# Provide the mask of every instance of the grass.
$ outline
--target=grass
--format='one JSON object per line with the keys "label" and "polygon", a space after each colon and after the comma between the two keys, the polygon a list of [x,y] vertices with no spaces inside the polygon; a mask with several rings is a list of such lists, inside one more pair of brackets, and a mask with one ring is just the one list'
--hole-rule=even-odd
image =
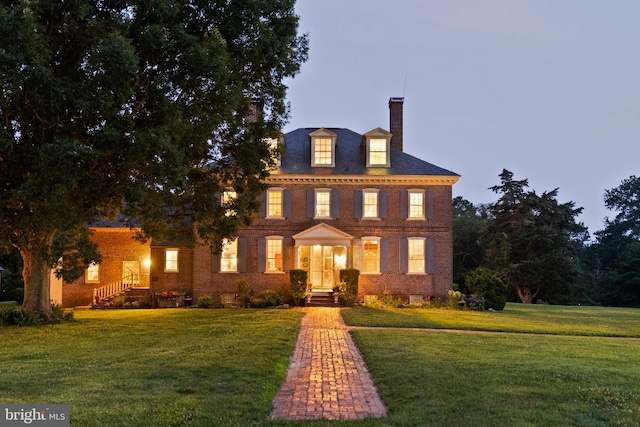
{"label": "grass", "polygon": [[195,309],[76,311],[76,323],[25,328],[0,328],[0,403],[65,403],[71,405],[71,426],[341,426],[349,427],[416,426],[583,426],[640,425],[640,340],[610,336],[638,336],[640,310],[508,305],[502,313],[477,313],[454,310],[397,310],[353,309],[343,310],[344,319],[350,323],[411,327],[481,329],[574,335],[468,334],[401,330],[356,330],[351,332],[369,367],[389,412],[389,418],[358,421],[324,421],[290,422],[269,420],[273,397],[284,380],[289,359],[295,344],[301,313],[285,310],[199,310]]}
{"label": "grass", "polygon": [[389,308],[385,309],[357,308],[343,311],[343,317],[346,324],[354,326],[370,326],[375,327],[452,329],[543,334],[624,337],[640,337],[640,310],[628,308],[617,308],[513,304],[509,302],[503,311],[493,312],[462,311],[457,309],[425,309]]}

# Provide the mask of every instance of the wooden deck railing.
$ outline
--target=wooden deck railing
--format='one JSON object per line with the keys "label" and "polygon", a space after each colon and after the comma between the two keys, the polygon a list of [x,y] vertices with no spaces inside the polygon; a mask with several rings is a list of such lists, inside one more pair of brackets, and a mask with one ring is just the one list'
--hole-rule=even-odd
{"label": "wooden deck railing", "polygon": [[94,288],[93,295],[93,304],[97,304],[104,300],[116,295],[138,285],[134,280],[124,278],[125,280],[113,282],[104,286],[98,288]]}

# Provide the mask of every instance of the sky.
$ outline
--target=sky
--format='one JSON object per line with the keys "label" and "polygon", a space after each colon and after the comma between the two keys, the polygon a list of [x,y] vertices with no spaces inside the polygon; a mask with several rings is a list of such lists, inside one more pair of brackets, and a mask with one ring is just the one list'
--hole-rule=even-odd
{"label": "sky", "polygon": [[291,116],[285,132],[302,127],[345,127],[362,134],[377,127],[389,130],[389,97],[404,97],[404,152],[462,175],[452,192],[476,204],[495,202],[499,196],[488,188],[500,184],[499,175],[504,168],[514,173],[514,180],[528,179],[530,189],[539,193],[559,188],[558,199],[562,204],[571,201],[585,210],[577,219],[587,225],[591,233],[604,228],[604,218],[616,216],[604,207],[604,193],[632,175],[640,174],[640,1],[549,0],[298,0],[295,11],[300,17],[300,32],[309,34],[309,58],[295,78],[287,81]]}

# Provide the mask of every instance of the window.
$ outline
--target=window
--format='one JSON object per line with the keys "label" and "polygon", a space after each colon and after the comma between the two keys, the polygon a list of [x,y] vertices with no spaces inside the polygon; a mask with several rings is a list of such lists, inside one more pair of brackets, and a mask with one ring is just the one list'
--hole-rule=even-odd
{"label": "window", "polygon": [[380,273],[380,238],[372,238],[363,240],[363,247],[364,251],[363,258],[363,273]]}
{"label": "window", "polygon": [[409,196],[409,202],[408,219],[425,219],[424,198],[424,191],[420,190],[409,190],[408,194]]}
{"label": "window", "polygon": [[221,256],[221,262],[220,271],[225,272],[237,272],[238,270],[237,253],[238,255],[238,240],[236,239],[230,241],[224,238],[222,251]]}
{"label": "window", "polygon": [[337,139],[337,134],[326,129],[322,128],[309,134],[311,138],[311,167],[331,167],[335,166],[335,147]]}
{"label": "window", "polygon": [[314,165],[332,165],[332,142],[330,138],[315,138],[314,157]]}
{"label": "window", "polygon": [[277,237],[273,238],[267,237],[266,244],[267,242],[267,249],[266,254],[267,258],[266,263],[266,272],[283,272],[283,242],[282,237]]}
{"label": "window", "polygon": [[92,263],[87,267],[86,272],[85,281],[89,283],[95,283],[99,282],[99,264],[95,263]]}
{"label": "window", "polygon": [[425,238],[408,238],[408,273],[425,273]]}
{"label": "window", "polygon": [[178,272],[178,249],[165,249],[165,272]]}
{"label": "window", "polygon": [[269,189],[267,192],[267,217],[272,218],[283,218],[283,189]]}
{"label": "window", "polygon": [[387,139],[370,139],[369,144],[369,165],[388,165],[387,154]]}
{"label": "window", "polygon": [[362,211],[363,218],[379,218],[379,206],[378,201],[379,191],[374,189],[372,190],[363,190],[363,213]]}
{"label": "window", "polygon": [[226,213],[224,214],[228,217],[237,215],[235,209],[231,208],[234,204],[237,197],[237,193],[231,190],[227,190],[222,193],[222,206],[226,208]]}
{"label": "window", "polygon": [[331,218],[331,190],[323,189],[319,189],[315,191],[315,218]]}

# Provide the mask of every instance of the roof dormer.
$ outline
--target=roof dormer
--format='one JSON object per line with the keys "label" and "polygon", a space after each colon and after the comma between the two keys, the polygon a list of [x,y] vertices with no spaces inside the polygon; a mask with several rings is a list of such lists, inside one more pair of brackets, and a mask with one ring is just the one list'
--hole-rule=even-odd
{"label": "roof dormer", "polygon": [[366,150],[366,167],[390,167],[390,142],[392,137],[391,133],[380,128],[376,128],[368,132],[363,135],[363,140]]}
{"label": "roof dormer", "polygon": [[337,134],[324,128],[321,128],[309,134],[311,141],[311,167],[335,167],[335,147],[337,140]]}

